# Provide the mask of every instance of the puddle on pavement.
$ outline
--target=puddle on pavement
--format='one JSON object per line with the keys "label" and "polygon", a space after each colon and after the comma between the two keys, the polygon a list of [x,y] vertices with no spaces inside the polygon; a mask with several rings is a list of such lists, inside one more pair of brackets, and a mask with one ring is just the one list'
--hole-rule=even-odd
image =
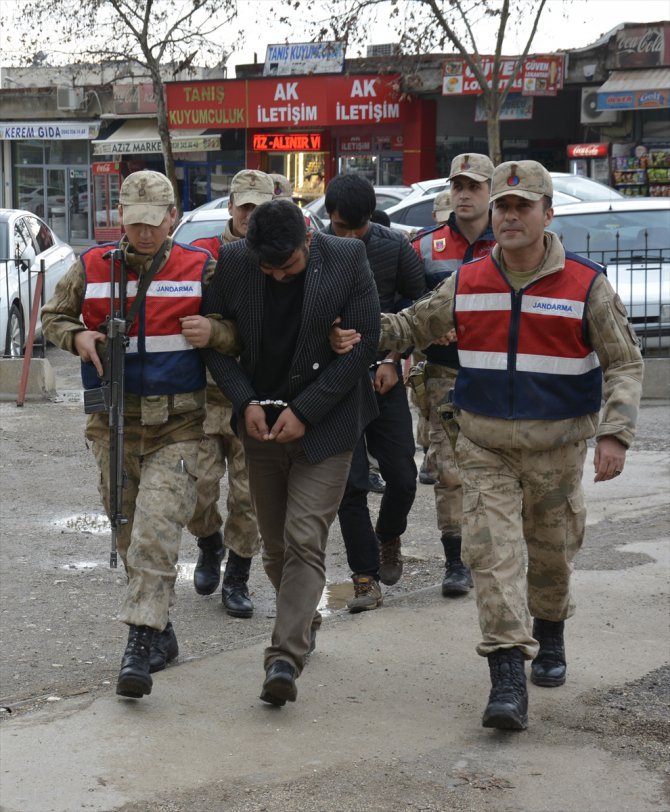
{"label": "puddle on pavement", "polygon": [[67,532],[109,533],[111,529],[109,521],[105,514],[77,514],[71,516],[65,517],[54,522],[56,526]]}
{"label": "puddle on pavement", "polygon": [[353,596],[353,585],[351,581],[336,583],[327,583],[318,606],[319,611],[325,616],[337,610],[345,608],[346,604]]}
{"label": "puddle on pavement", "polygon": [[89,562],[83,561],[81,562],[72,562],[62,566],[61,568],[67,570],[93,570],[99,565],[95,562]]}

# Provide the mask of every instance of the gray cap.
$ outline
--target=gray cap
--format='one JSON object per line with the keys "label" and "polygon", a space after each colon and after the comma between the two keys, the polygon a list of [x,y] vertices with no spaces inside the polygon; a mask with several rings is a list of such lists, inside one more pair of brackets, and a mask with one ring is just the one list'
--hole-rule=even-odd
{"label": "gray cap", "polygon": [[233,196],[233,205],[242,206],[248,204],[260,205],[273,199],[274,195],[274,183],[268,174],[257,170],[244,169],[237,173],[231,181],[230,191]]}
{"label": "gray cap", "polygon": [[544,196],[553,197],[553,183],[549,172],[538,162],[531,160],[504,162],[496,167],[492,179],[490,202],[506,195],[513,195],[535,201],[539,200]]}
{"label": "gray cap", "polygon": [[472,179],[478,182],[483,182],[491,179],[494,169],[494,165],[488,156],[476,153],[464,153],[456,156],[452,161],[450,171],[449,180],[459,176],[464,176]]}
{"label": "gray cap", "polygon": [[274,197],[284,197],[291,198],[293,194],[293,185],[287,177],[278,173],[270,173],[269,176],[272,180],[274,184]]}
{"label": "gray cap", "polygon": [[445,222],[449,217],[452,211],[451,202],[451,196],[449,191],[443,191],[436,195],[433,204],[433,212],[435,220],[440,223]]}
{"label": "gray cap", "polygon": [[170,206],[174,206],[174,191],[172,185],[166,176],[158,172],[147,170],[143,170],[132,173],[125,178],[120,189],[119,202],[123,209],[122,218],[125,225],[142,223],[154,226],[160,226]]}

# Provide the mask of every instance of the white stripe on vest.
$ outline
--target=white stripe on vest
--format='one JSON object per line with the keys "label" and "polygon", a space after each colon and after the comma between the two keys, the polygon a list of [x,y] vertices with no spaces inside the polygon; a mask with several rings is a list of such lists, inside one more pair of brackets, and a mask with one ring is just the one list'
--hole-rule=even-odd
{"label": "white stripe on vest", "polygon": [[484,294],[457,294],[455,301],[456,305],[456,311],[507,311],[511,310],[512,304],[512,298],[510,293],[488,293]]}
{"label": "white stripe on vest", "polygon": [[[562,375],[577,375],[584,374],[598,367],[599,363],[597,355],[593,352],[583,358],[564,358],[549,356],[519,353],[516,358],[516,367],[518,371]],[[501,371],[507,369],[508,359],[508,353],[503,353],[463,350],[459,348],[459,359],[463,367]]]}

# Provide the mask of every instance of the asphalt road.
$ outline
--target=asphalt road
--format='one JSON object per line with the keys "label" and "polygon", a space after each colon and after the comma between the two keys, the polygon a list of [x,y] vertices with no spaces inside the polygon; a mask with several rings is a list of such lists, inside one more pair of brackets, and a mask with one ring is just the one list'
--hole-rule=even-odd
{"label": "asphalt road", "polygon": [[78,809],[135,812],[285,811],[458,810],[497,812],[647,812],[670,809],[670,680],[668,633],[670,402],[644,401],[638,438],[621,478],[594,486],[588,462],[585,480],[589,518],[585,545],[577,560],[574,584],[578,610],[566,627],[569,681],[560,689],[530,688],[530,728],[519,735],[486,730],[479,726],[489,687],[486,663],[473,652],[478,633],[474,596],[448,601],[439,594],[442,564],[431,487],[420,485],[405,539],[405,574],[397,586],[385,589],[384,607],[353,617],[342,608],[351,589],[340,534],[334,526],[328,554],[328,586],[321,605],[326,616],[313,658],[298,682],[298,702],[272,710],[257,699],[262,679],[262,653],[272,627],[273,595],[257,560],[250,580],[257,611],[251,620],[234,620],[223,613],[219,595],[197,597],[190,583],[197,550],[193,539],[185,532],[173,620],[181,647],[179,662],[155,677],[154,693],[138,702],[116,698],[113,688],[125,639],[125,627],[114,619],[123,587],[121,572],[108,570],[108,530],[98,504],[95,465],[85,445],[76,360],[50,347],[60,395],[55,403],[0,404],[0,640],[0,809],[4,812],[73,812]]}

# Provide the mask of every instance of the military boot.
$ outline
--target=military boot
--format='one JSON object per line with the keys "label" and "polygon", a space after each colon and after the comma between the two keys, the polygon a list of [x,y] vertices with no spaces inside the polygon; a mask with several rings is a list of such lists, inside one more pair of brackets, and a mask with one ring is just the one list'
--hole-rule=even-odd
{"label": "military boot", "polygon": [[252,559],[239,556],[229,549],[229,556],[225,570],[222,588],[222,600],[228,615],[241,618],[248,618],[252,616],[254,607],[249,594],[247,586]]}
{"label": "military boot", "polygon": [[146,694],[150,694],[152,689],[152,678],[150,674],[150,652],[155,632],[153,628],[146,626],[129,625],[128,642],[123,656],[116,689],[118,695],[134,698],[139,698]]}
{"label": "military boot", "polygon": [[219,587],[221,564],[225,555],[225,549],[221,532],[217,531],[209,536],[197,538],[197,543],[200,551],[194,571],[194,586],[197,593],[203,595],[210,595]]}
{"label": "military boot", "polygon": [[177,657],[179,652],[178,642],[171,622],[168,620],[166,627],[161,631],[154,634],[150,650],[150,672],[154,673],[165,669],[166,665]]}
{"label": "military boot", "polygon": [[445,574],[442,583],[442,595],[446,597],[467,594],[473,585],[472,577],[470,572],[461,559],[461,536],[456,534],[443,534],[441,540],[444,548],[446,561],[445,568]]}
{"label": "military boot", "polygon": [[539,643],[540,647],[537,655],[531,665],[531,682],[539,686],[548,687],[557,687],[565,683],[567,670],[563,635],[564,629],[564,621],[556,622],[534,618],[532,635]]}
{"label": "military boot", "polygon": [[523,652],[517,647],[509,649],[499,649],[488,655],[488,661],[492,686],[488,703],[483,716],[482,726],[506,730],[522,730],[528,727],[528,699]]}

